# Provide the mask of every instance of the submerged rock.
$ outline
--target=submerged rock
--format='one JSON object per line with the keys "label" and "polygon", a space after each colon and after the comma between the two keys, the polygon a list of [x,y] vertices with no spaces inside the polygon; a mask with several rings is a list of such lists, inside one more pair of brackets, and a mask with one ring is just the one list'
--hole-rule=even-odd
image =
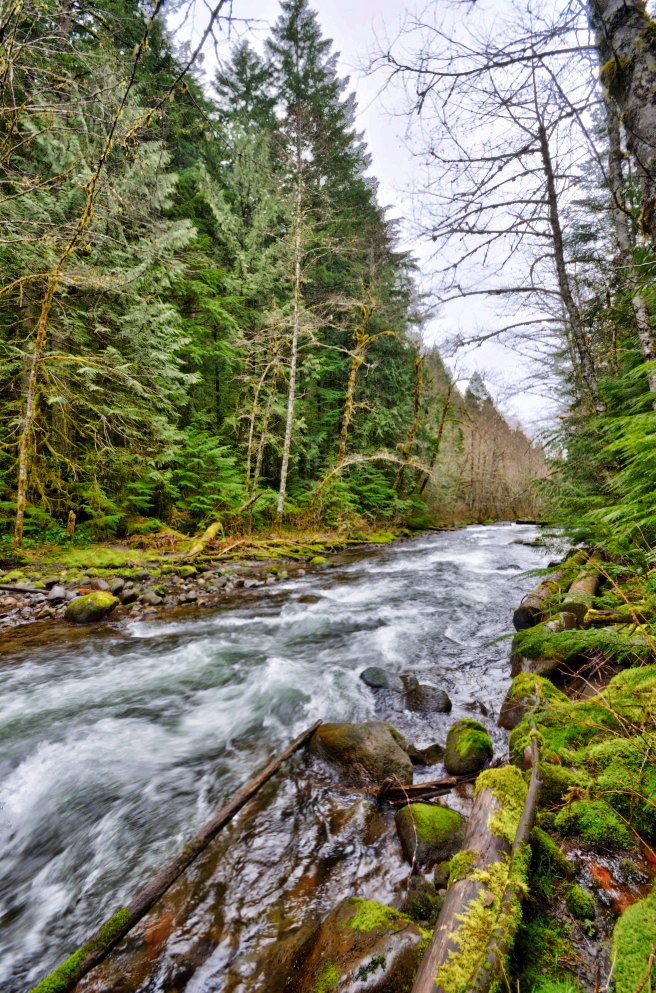
{"label": "submerged rock", "polygon": [[420,803],[414,803],[398,810],[395,816],[395,822],[404,857],[411,864],[415,864],[420,868],[429,868],[437,862],[446,860],[460,850],[465,836],[465,819],[458,813],[445,806]]}
{"label": "submerged rock", "polygon": [[87,623],[99,621],[109,614],[119,602],[117,598],[113,597],[109,592],[99,591],[76,599],[67,606],[65,614],[66,619],[74,623]]}
{"label": "submerged rock", "polygon": [[493,755],[493,748],[491,740],[484,726],[478,722],[470,719],[461,719],[451,726],[448,734],[444,762],[447,771],[453,775],[457,775],[479,771]]}
{"label": "submerged rock", "polygon": [[360,674],[360,678],[369,686],[373,688],[385,689],[400,693],[404,693],[404,685],[400,677],[381,668],[375,667],[368,667]]}
{"label": "submerged rock", "polygon": [[257,968],[253,987],[271,993],[361,993],[404,993],[410,988],[429,934],[401,912],[373,901],[353,897],[343,900],[304,940],[293,939],[276,943],[267,949]]}
{"label": "submerged rock", "polygon": [[451,701],[446,692],[442,690],[427,684],[418,684],[415,688],[411,689],[406,693],[405,700],[405,704],[407,709],[414,712],[425,713],[447,713],[451,711],[452,707]]}
{"label": "submerged rock", "polygon": [[371,721],[360,724],[350,723],[323,723],[313,735],[308,746],[311,753],[331,763],[338,765],[351,782],[381,784],[387,777],[396,777],[404,784],[412,784],[413,768],[411,760],[399,743],[404,739],[391,726],[381,721]]}

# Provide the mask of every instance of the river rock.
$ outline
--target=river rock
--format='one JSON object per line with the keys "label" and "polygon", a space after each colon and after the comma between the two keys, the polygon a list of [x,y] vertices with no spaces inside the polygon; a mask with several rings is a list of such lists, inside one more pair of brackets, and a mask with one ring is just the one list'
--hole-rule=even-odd
{"label": "river rock", "polygon": [[449,858],[461,848],[465,833],[465,818],[448,807],[435,804],[414,803],[401,808],[395,815],[395,823],[404,856],[408,862],[422,868],[426,868]]}
{"label": "river rock", "polygon": [[418,684],[417,687],[408,691],[405,696],[405,705],[408,710],[421,713],[447,713],[451,711],[452,707],[451,701],[445,691],[426,684]]}
{"label": "river rock", "polygon": [[521,673],[514,680],[502,704],[498,721],[498,726],[508,730],[513,730],[521,721],[525,715],[547,705],[553,701],[567,702],[568,698],[548,680],[540,676]]}
{"label": "river rock", "polygon": [[55,603],[64,601],[66,597],[66,588],[60,585],[55,585],[50,590],[47,596],[48,601],[51,603]]}
{"label": "river rock", "polygon": [[163,602],[163,598],[157,594],[157,592],[153,589],[148,589],[141,595],[141,601],[142,603],[151,607],[157,606]]}
{"label": "river rock", "polygon": [[408,692],[415,689],[420,685],[417,677],[414,673],[408,672],[403,672],[400,676],[405,691]]}
{"label": "river rock", "polygon": [[105,617],[112,611],[119,601],[109,593],[104,591],[99,591],[76,599],[67,606],[65,615],[66,619],[74,623],[87,623],[99,621]]}
{"label": "river rock", "polygon": [[391,690],[397,693],[404,693],[404,685],[400,677],[381,668],[377,667],[368,667],[360,673],[360,677],[369,687]]}
{"label": "river rock", "polygon": [[125,580],[119,577],[113,580],[110,585],[110,591],[113,595],[118,597],[123,592],[125,585]]}
{"label": "river rock", "polygon": [[[139,570],[133,574],[133,579],[136,581],[142,581],[146,580],[150,578],[151,574],[148,570]],[[192,569],[192,574],[195,574],[196,570],[194,566]]]}
{"label": "river rock", "polygon": [[478,722],[470,719],[461,719],[451,726],[448,734],[444,762],[447,772],[453,775],[478,772],[493,755],[493,748],[491,740],[484,726]]}
{"label": "river rock", "polygon": [[438,743],[434,743],[424,748],[418,748],[412,744],[408,744],[405,749],[414,765],[415,764],[430,766],[434,765],[442,761],[446,748]]}
{"label": "river rock", "polygon": [[110,592],[110,585],[103,578],[99,577],[94,577],[88,584],[88,588],[98,591]]}
{"label": "river rock", "polygon": [[387,724],[380,721],[370,721],[363,723],[328,723],[320,725],[310,740],[309,749],[312,754],[340,767],[343,774],[352,782],[380,784],[388,777],[396,777],[404,784],[412,784],[413,768],[411,760],[400,744],[402,737]]}
{"label": "river rock", "polygon": [[49,575],[51,576],[46,576],[43,580],[44,587],[47,589],[51,589],[55,586],[58,585],[60,580],[59,576],[53,575]]}
{"label": "river rock", "polygon": [[399,911],[373,901],[352,897],[344,900],[315,928],[305,937],[292,936],[269,947],[258,964],[252,987],[267,993],[362,993],[404,993],[411,987],[425,941],[426,934],[407,916]]}
{"label": "river rock", "polygon": [[138,600],[139,596],[139,591],[133,588],[123,591],[119,596],[120,602],[124,605],[129,605],[134,603]]}
{"label": "river rock", "polygon": [[440,910],[443,899],[438,896],[435,886],[421,875],[413,874],[410,878],[407,894],[401,906],[401,912],[406,914],[414,920],[427,925],[432,925]]}

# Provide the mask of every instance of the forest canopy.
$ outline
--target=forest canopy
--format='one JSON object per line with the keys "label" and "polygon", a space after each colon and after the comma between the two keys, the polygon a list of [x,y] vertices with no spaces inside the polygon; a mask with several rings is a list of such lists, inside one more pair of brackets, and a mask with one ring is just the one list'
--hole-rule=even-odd
{"label": "forest canopy", "polygon": [[[434,349],[426,348],[421,332],[431,307],[419,292],[414,260],[398,247],[397,231],[378,201],[364,137],[355,127],[355,97],[337,71],[337,56],[307,0],[285,0],[262,52],[241,40],[212,80],[201,75],[194,52],[174,46],[161,3],[139,5],[124,0],[28,0],[24,4],[3,3],[0,181],[0,404],[0,492],[4,540],[17,542],[74,533],[100,538],[171,528],[190,534],[217,518],[241,527],[312,521],[356,530],[380,519],[418,525],[444,519],[496,519],[535,511],[531,478],[543,472],[543,450],[500,418],[488,396],[487,416],[461,392]],[[228,18],[220,2],[212,13],[206,35]]]}

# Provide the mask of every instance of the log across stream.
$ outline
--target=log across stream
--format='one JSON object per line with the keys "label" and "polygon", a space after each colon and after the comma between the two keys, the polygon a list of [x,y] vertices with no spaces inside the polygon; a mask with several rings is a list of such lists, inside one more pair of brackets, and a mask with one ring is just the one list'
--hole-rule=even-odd
{"label": "log across stream", "polygon": [[[367,554],[340,555],[334,566],[292,583],[238,597],[212,615],[189,612],[171,620],[135,624],[122,632],[107,628],[50,632],[48,644],[16,640],[0,667],[0,985],[8,993],[24,993],[88,937],[116,908],[124,905],[266,761],[315,720],[388,719],[419,747],[445,739],[448,728],[458,717],[473,716],[488,727],[498,752],[505,751],[506,733],[496,728],[496,715],[510,683],[509,642],[488,643],[509,629],[512,610],[535,582],[521,573],[546,564],[543,551],[515,541],[532,541],[537,531],[531,526],[498,525],[412,538]],[[291,936],[350,894],[391,904],[409,877],[391,824],[394,810],[381,810],[362,794],[322,775],[300,755],[287,764],[100,968],[98,989],[246,990],[259,951],[267,944]],[[371,664],[414,674],[447,690],[454,707],[450,714],[409,713],[391,699],[382,704],[358,677]],[[415,782],[446,775],[439,765],[416,771]],[[466,812],[471,806],[464,789],[452,801]]]}

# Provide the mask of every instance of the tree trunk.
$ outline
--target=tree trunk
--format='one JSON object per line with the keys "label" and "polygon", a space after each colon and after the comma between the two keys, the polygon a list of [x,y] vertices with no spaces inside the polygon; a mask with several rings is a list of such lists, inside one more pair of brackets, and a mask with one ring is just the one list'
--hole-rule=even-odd
{"label": "tree trunk", "polygon": [[626,131],[628,148],[636,163],[641,192],[641,212],[639,221],[642,235],[656,242],[656,105],[653,100],[656,89],[656,42],[651,21],[644,0],[588,0],[588,14],[590,25],[594,32],[601,69],[600,74],[604,87],[617,102]]}
{"label": "tree trunk", "polygon": [[[448,412],[453,405],[451,401],[451,397],[454,389],[453,384],[449,383],[447,390],[447,394],[444,402],[440,418],[436,440],[436,448],[431,460],[429,467],[432,471],[438,458],[443,433]],[[419,490],[419,495],[422,496],[430,477],[429,475],[425,475],[421,483]]]}
{"label": "tree trunk", "polygon": [[256,459],[251,496],[255,495],[259,481],[268,431],[268,426],[277,386],[278,369],[278,365],[276,360],[269,395],[261,427],[260,437]]}
{"label": "tree trunk", "polygon": [[600,575],[601,558],[597,553],[589,557],[589,560],[571,585],[559,610],[575,614],[582,623],[586,613],[592,605]]}
{"label": "tree trunk", "polygon": [[[415,361],[416,376],[414,394],[414,412],[413,421],[407,434],[406,440],[402,449],[403,456],[406,461],[409,457],[420,422],[421,406],[421,397],[423,381],[423,357],[419,356]],[[400,485],[403,477],[405,467],[401,466],[398,471],[392,488],[395,492]]]}
{"label": "tree trunk", "polygon": [[541,155],[546,183],[547,200],[555,264],[560,296],[564,306],[573,335],[581,366],[582,373],[592,400],[597,415],[603,414],[605,409],[599,396],[596,373],[585,335],[578,308],[574,300],[566,267],[562,231],[558,208],[557,194],[551,157],[546,129],[540,120],[538,131]]}
{"label": "tree trunk", "polygon": [[300,325],[301,297],[302,201],[302,157],[299,119],[297,123],[297,184],[294,253],[294,300],[293,325],[290,365],[287,415],[277,510],[278,523],[282,521],[286,491],[290,449],[291,445],[294,411],[298,344]]}
{"label": "tree trunk", "polygon": [[340,442],[337,461],[340,466],[346,455],[346,446],[350,421],[354,408],[354,396],[356,380],[358,371],[364,360],[364,353],[366,346],[366,341],[358,344],[352,354],[352,361],[346,393],[340,435]]}
{"label": "tree trunk", "polygon": [[[634,264],[634,245],[629,223],[624,194],[624,180],[622,166],[622,154],[619,118],[613,105],[613,98],[605,90],[604,95],[607,118],[609,145],[609,181],[611,198],[610,203],[616,236],[621,258],[624,265],[626,282],[631,294],[631,303],[644,361],[651,362],[656,361],[656,348],[651,320],[645,298],[640,291],[638,277]],[[650,392],[656,392],[656,371],[651,371],[648,376]]]}
{"label": "tree trunk", "polygon": [[255,778],[241,789],[233,799],[219,811],[215,817],[198,832],[172,862],[147,885],[137,895],[127,907],[120,910],[97,931],[95,935],[80,948],[65,962],[33,989],[32,993],[69,993],[86,974],[105,959],[107,955],[152,907],[225,826],[275,773],[286,759],[306,743],[322,721],[318,721],[297,738]]}
{"label": "tree trunk", "polygon": [[[587,558],[587,554],[583,551],[579,551],[567,562],[567,569],[563,568],[553,572],[534,590],[526,596],[515,610],[513,616],[513,623],[516,630],[521,631],[536,625],[551,612],[549,601],[560,592],[564,592],[565,586],[563,581],[573,565],[583,564]],[[565,609],[559,605],[558,610]]]}

